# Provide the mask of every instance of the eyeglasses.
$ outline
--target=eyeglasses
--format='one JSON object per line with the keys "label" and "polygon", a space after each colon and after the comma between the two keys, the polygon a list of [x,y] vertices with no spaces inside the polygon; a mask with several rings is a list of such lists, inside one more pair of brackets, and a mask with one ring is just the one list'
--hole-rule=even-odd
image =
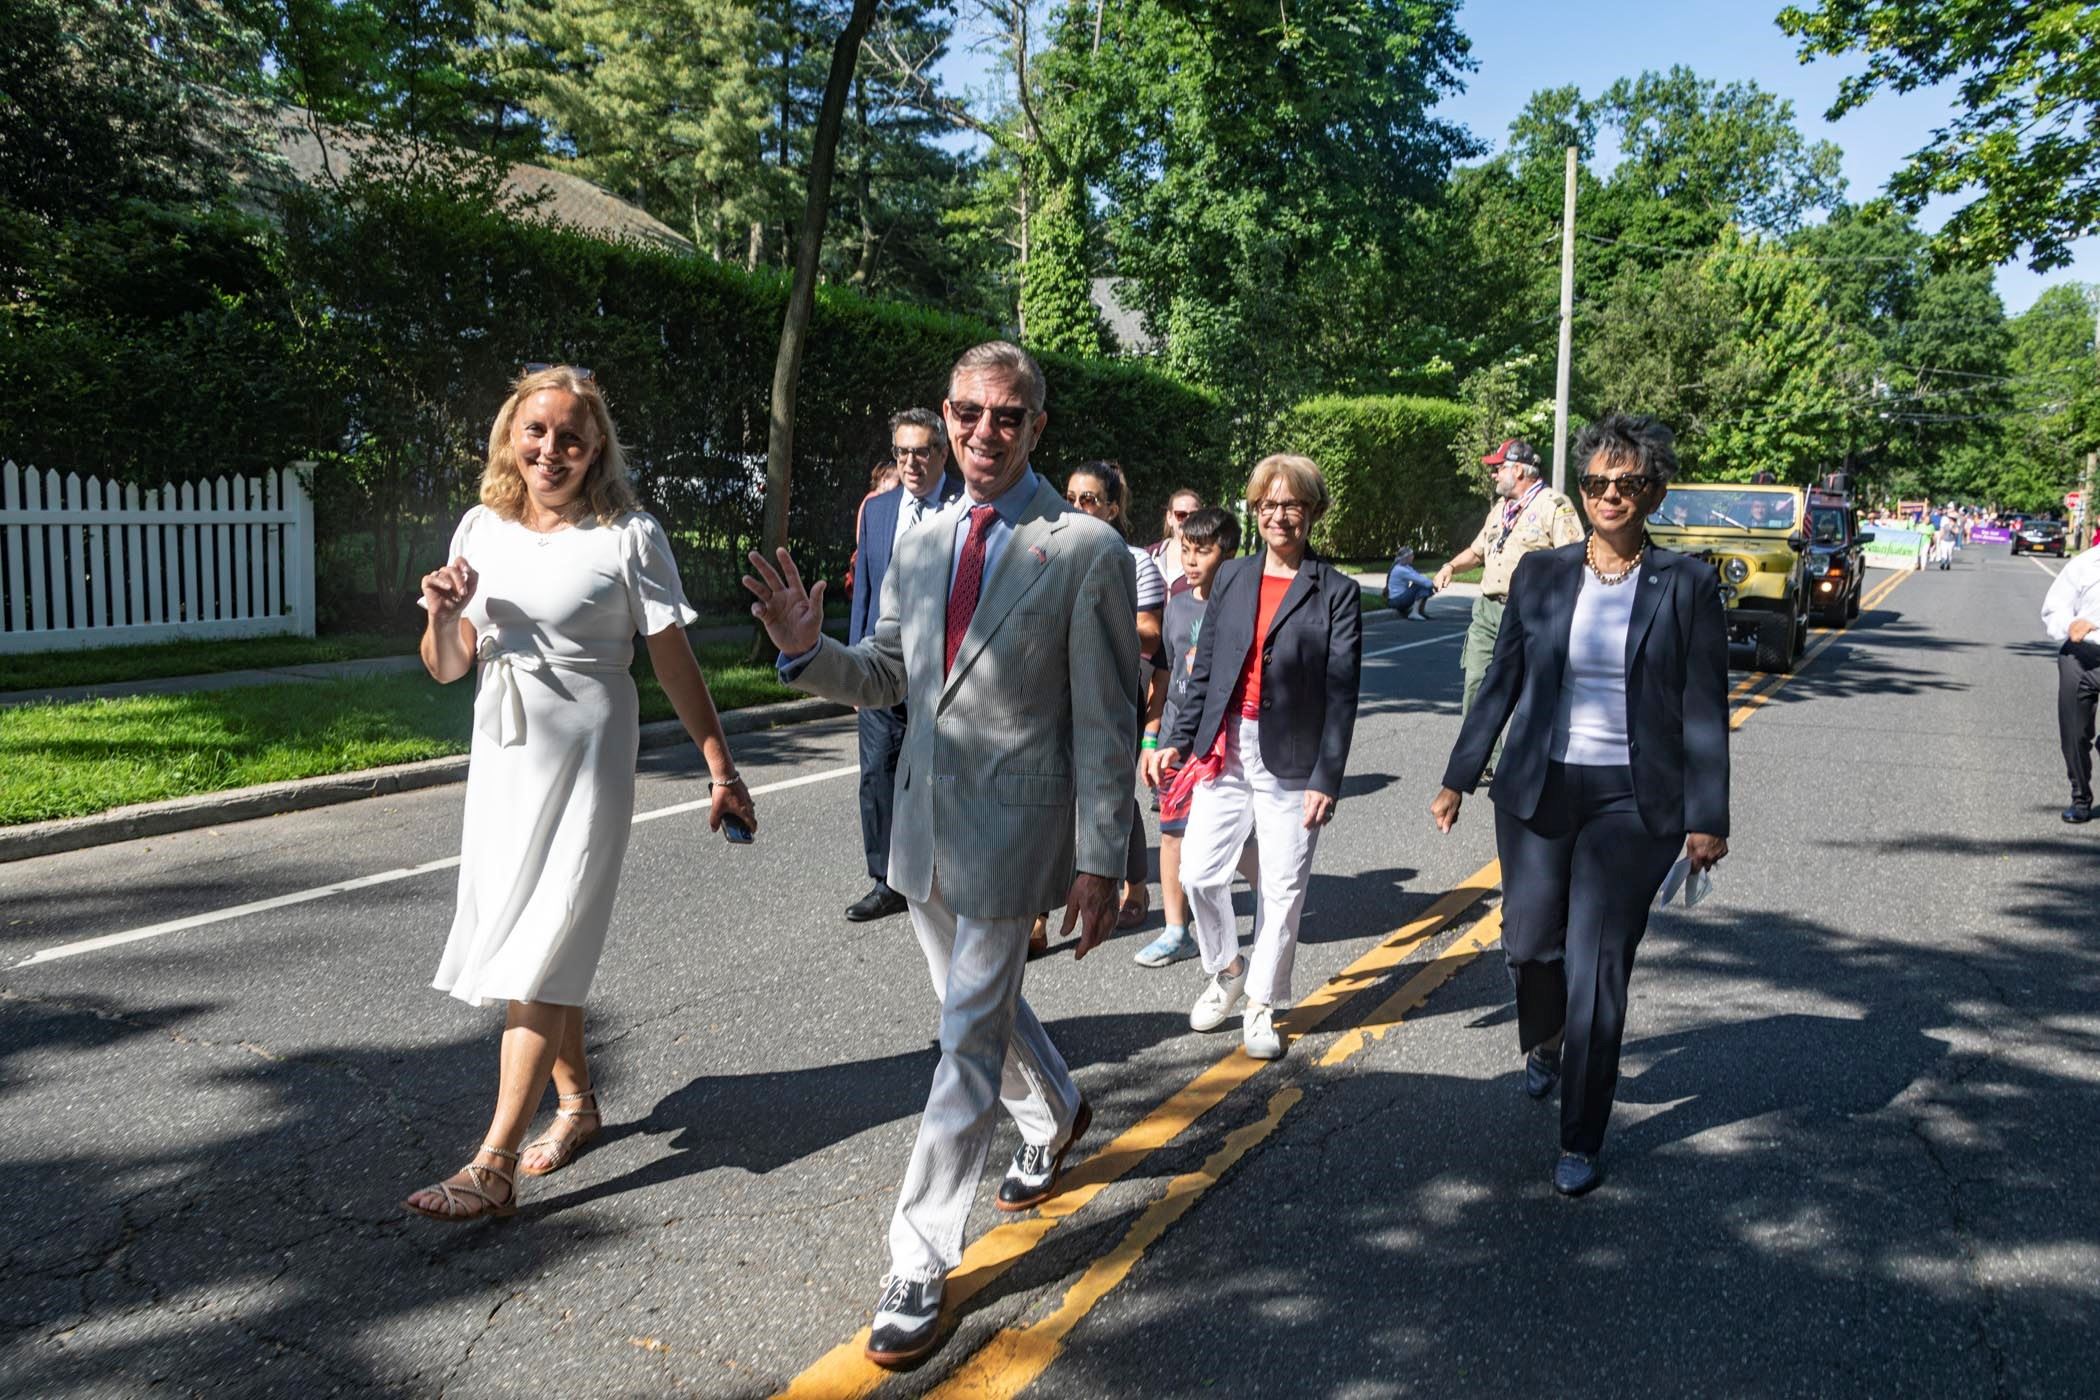
{"label": "eyeglasses", "polygon": [[1254,509],[1257,516],[1268,517],[1273,515],[1291,518],[1303,516],[1307,510],[1306,503],[1298,501],[1263,500],[1254,504]]}
{"label": "eyeglasses", "polygon": [[1588,498],[1601,499],[1615,488],[1624,499],[1636,500],[1662,484],[1658,477],[1643,473],[1628,473],[1620,476],[1608,476],[1600,474],[1583,474],[1578,480],[1581,492]]}
{"label": "eyeglasses", "polygon": [[893,458],[899,463],[915,461],[931,461],[935,450],[931,445],[921,447],[893,447]]}
{"label": "eyeglasses", "polygon": [[1068,503],[1089,511],[1103,506],[1107,504],[1101,496],[1091,491],[1082,490],[1078,492],[1068,492],[1065,497]]}
{"label": "eyeglasses", "polygon": [[965,432],[973,430],[981,418],[988,412],[995,432],[1003,436],[1010,436],[1021,431],[1031,415],[1025,407],[1001,406],[987,409],[985,405],[966,401],[960,402],[950,401],[947,408]]}
{"label": "eyeglasses", "polygon": [[553,362],[526,362],[522,368],[526,374],[536,374],[550,369],[567,367],[579,381],[591,381],[594,376],[592,368],[582,366],[563,366]]}

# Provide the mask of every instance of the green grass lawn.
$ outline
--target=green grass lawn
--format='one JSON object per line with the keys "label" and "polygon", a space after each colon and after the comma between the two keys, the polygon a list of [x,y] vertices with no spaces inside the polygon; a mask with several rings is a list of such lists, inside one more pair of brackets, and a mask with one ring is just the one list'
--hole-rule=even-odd
{"label": "green grass lawn", "polygon": [[[373,678],[270,686],[182,695],[137,697],[0,710],[0,825],[91,814],[120,806],[463,753],[471,736],[472,682],[441,686],[419,672]],[[719,707],[726,710],[793,697],[769,663],[747,664],[748,648],[734,643],[700,647],[701,662]],[[642,720],[673,718],[673,710],[641,656],[635,668]]]}
{"label": "green grass lawn", "polygon": [[41,690],[237,670],[258,669],[413,654],[418,641],[414,634],[385,633],[349,633],[310,638],[289,636],[220,640],[197,640],[9,656],[0,660],[0,691]]}

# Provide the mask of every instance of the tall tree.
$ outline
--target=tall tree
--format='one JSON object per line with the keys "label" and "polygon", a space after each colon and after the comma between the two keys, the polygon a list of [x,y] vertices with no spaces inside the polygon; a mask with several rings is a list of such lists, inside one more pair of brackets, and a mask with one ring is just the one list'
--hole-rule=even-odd
{"label": "tall tree", "polygon": [[2065,265],[2074,239],[2100,228],[2100,10],[2082,0],[2039,0],[1997,4],[1963,0],[1820,0],[1781,10],[1778,25],[1799,41],[1802,60],[1862,53],[1866,70],[1845,78],[1827,115],[1833,121],[1886,90],[1902,93],[1953,81],[1957,95],[1954,112],[1889,180],[1889,192],[1905,210],[1919,213],[1933,196],[1980,191],[1954,212],[1938,234],[1937,246],[1947,258],[1972,267],[1994,267],[2025,250],[2035,271]]}

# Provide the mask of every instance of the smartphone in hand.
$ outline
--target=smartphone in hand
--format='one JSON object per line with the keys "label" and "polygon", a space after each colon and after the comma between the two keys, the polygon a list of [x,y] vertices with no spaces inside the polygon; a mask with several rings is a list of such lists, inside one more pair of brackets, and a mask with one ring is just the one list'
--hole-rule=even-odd
{"label": "smartphone in hand", "polygon": [[721,824],[721,830],[725,840],[733,844],[752,844],[756,838],[753,830],[734,814],[724,813]]}

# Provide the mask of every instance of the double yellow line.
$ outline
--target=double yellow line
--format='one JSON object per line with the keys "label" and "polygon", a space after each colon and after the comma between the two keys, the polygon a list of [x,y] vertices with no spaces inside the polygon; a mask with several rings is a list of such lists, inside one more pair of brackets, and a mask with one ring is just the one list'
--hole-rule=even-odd
{"label": "double yellow line", "polygon": [[[1822,628],[1790,673],[1751,673],[1733,687],[1729,697],[1732,708],[1729,723],[1730,730],[1739,729],[1743,723],[1846,632],[1839,629]],[[1879,606],[1911,575],[1912,571],[1901,571],[1879,584],[1861,600],[1862,613]]]}
{"label": "double yellow line", "polygon": [[[1002,1328],[929,1394],[947,1400],[1012,1400],[1054,1363],[1066,1339],[1091,1310],[1127,1278],[1148,1250],[1250,1151],[1273,1136],[1305,1091],[1294,1082],[1273,1092],[1261,1117],[1232,1131],[1196,1169],[1173,1178],[1164,1193],[1143,1209],[1112,1248],[1092,1261],[1049,1314],[1028,1325]],[[1235,1048],[1066,1175],[1061,1190],[1032,1216],[1000,1224],[969,1246],[945,1289],[946,1326],[953,1326],[965,1303],[1033,1250],[1044,1238],[1153,1154],[1175,1142],[1230,1094],[1276,1061],[1256,1061]],[[1312,1033],[1343,1005],[1378,984],[1416,950],[1463,917],[1500,884],[1499,862],[1490,862],[1394,931],[1284,1016],[1280,1027],[1295,1039]],[[1380,1040],[1433,993],[1501,938],[1500,907],[1491,910],[1328,1048],[1315,1064],[1320,1070],[1340,1066]],[[851,1400],[870,1394],[891,1375],[864,1359],[865,1329],[799,1374],[774,1400]],[[1733,730],[1791,679],[1791,675],[1754,674],[1730,690]],[[1843,633],[1831,629],[1818,637],[1796,666],[1796,675]],[[1908,575],[1900,572],[1863,599],[1862,610],[1880,605]]]}

